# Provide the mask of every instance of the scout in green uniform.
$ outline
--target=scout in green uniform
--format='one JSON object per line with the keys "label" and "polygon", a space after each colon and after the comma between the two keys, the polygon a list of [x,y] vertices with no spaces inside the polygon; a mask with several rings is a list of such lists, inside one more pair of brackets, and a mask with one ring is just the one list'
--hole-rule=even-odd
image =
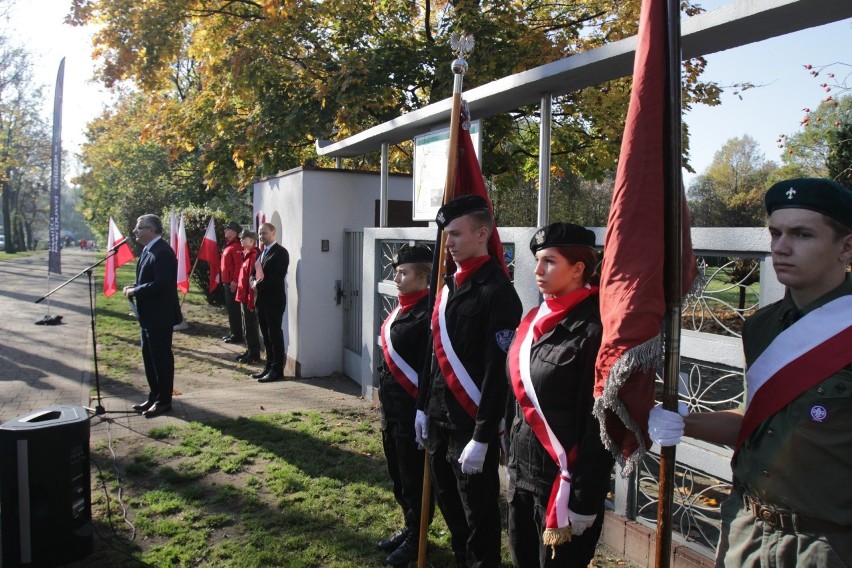
{"label": "scout in green uniform", "polygon": [[743,342],[747,367],[746,410],[688,414],[683,404],[678,413],[653,408],[649,421],[650,438],[664,446],[677,444],[684,435],[734,447],[732,497],[722,505],[722,523],[716,566],[805,567],[852,567],[852,278],[848,270],[852,254],[852,190],[828,179],[795,179],[776,183],[765,195],[773,265],[779,281],[787,287],[784,299],[758,311],[744,323]]}

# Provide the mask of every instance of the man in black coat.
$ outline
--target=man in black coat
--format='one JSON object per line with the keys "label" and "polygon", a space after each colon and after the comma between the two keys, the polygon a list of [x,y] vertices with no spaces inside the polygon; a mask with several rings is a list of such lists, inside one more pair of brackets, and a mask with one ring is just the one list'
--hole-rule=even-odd
{"label": "man in black coat", "polygon": [[286,248],[276,242],[276,227],[270,223],[264,223],[258,230],[259,238],[264,247],[255,264],[255,268],[250,279],[250,285],[256,292],[256,303],[259,323],[265,346],[267,359],[264,371],[250,375],[260,382],[270,382],[282,379],[284,374],[285,352],[283,332],[283,316],[286,306],[285,279],[289,265],[289,254]]}
{"label": "man in black coat", "polygon": [[141,331],[141,343],[144,366],[149,387],[148,398],[145,403],[134,405],[134,409],[149,418],[171,410],[174,375],[174,359],[172,349],[173,327],[182,320],[177,291],[177,258],[169,244],[162,239],[162,222],[156,215],[149,214],[138,217],[133,233],[136,240],[144,247],[137,266],[135,284],[123,288],[124,295],[136,303]]}

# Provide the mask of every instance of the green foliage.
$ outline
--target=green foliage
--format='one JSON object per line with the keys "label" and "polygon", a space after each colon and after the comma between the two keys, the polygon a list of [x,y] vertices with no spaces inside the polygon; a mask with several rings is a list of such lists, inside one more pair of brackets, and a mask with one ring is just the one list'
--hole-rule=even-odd
{"label": "green foliage", "polygon": [[830,148],[827,159],[828,176],[844,184],[848,187],[852,188],[852,118],[851,118],[837,126],[836,130],[832,131],[830,135]]}
{"label": "green foliage", "polygon": [[[217,287],[211,294],[209,290],[209,265],[204,261],[195,262],[211,216],[214,218],[217,241],[220,251],[225,242],[224,229],[226,224],[235,219],[245,224],[249,224],[247,219],[233,218],[220,211],[201,207],[192,206],[179,211],[177,217],[183,212],[185,219],[185,230],[190,253],[190,258],[195,267],[193,274],[193,280],[202,292],[208,303],[216,305],[224,303],[221,288]],[[163,211],[162,215],[164,222],[164,226],[168,224],[169,212]],[[246,217],[250,216],[247,210]]]}
{"label": "green foliage", "polygon": [[51,174],[51,134],[46,122],[40,117],[42,90],[34,84],[30,56],[24,48],[12,44],[6,36],[0,34],[0,190],[2,194],[2,220],[6,254],[12,254],[34,248],[35,241],[46,228],[49,208],[49,193]]}
{"label": "green foliage", "polygon": [[691,225],[698,227],[749,227],[762,226],[764,221],[763,195],[777,167],[775,163],[765,159],[754,139],[747,135],[740,138],[731,138],[715,155],[713,161],[703,173],[694,179],[689,189],[688,199],[691,215]]}
{"label": "green foliage", "polygon": [[790,135],[783,135],[778,139],[785,149],[782,158],[783,165],[792,167],[799,176],[810,177],[827,177],[829,173],[828,163],[837,129],[845,123],[852,122],[852,95],[848,94],[835,98],[829,97],[821,102],[815,110],[806,109],[806,115],[802,122],[802,130]]}
{"label": "green foliage", "polygon": [[[408,0],[296,2],[279,0],[244,2],[188,0],[74,0],[70,19],[76,24],[98,23],[95,54],[102,58],[102,78],[107,85],[132,84],[137,94],[114,114],[133,115],[123,128],[116,116],[102,116],[106,128],[94,129],[84,156],[90,178],[80,178],[86,189],[87,208],[93,221],[107,203],[97,197],[107,189],[134,194],[125,207],[142,198],[134,195],[144,186],[147,200],[176,206],[209,205],[236,214],[227,197],[247,188],[254,179],[303,165],[332,165],[314,153],[316,139],[339,139],[450,96],[452,88],[448,39],[453,30],[473,34],[477,39],[465,80],[466,89],[636,34],[640,2],[611,0],[548,4],[533,2],[412,2]],[[600,182],[612,173],[618,155],[631,80],[622,79],[557,98],[554,111],[552,176],[556,186],[577,176]],[[510,192],[526,193],[537,178],[537,109],[528,107],[485,121],[483,166],[486,178],[508,205],[519,200]],[[718,103],[719,87],[698,81],[705,61],[697,58],[684,63],[684,106]],[[105,166],[134,170],[138,164],[157,172],[136,183],[109,183],[97,172]],[[411,172],[412,146],[407,142],[390,149],[391,171]],[[344,166],[358,169],[378,167],[378,153],[345,160]],[[117,147],[123,138],[135,140],[128,149],[141,154],[137,159]],[[689,1],[682,7],[689,16],[702,10]],[[141,176],[129,173],[111,181],[126,182]],[[498,216],[516,213],[498,210]]]}

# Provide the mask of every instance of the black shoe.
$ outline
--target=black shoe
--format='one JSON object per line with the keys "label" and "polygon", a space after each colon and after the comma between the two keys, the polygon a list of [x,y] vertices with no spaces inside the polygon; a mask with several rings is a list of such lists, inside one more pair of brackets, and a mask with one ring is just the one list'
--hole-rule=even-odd
{"label": "black shoe", "polygon": [[172,407],[171,403],[160,403],[158,402],[153,404],[150,408],[142,414],[147,418],[152,418],[161,414],[171,411]]}
{"label": "black shoe", "polygon": [[151,401],[147,401],[141,404],[137,404],[132,406],[133,410],[137,412],[142,413],[148,410],[154,403]]}
{"label": "black shoe", "polygon": [[247,364],[252,364],[257,363],[261,361],[261,358],[259,354],[254,354],[248,353],[241,361],[242,363]]}
{"label": "black shoe", "polygon": [[409,534],[411,530],[407,527],[404,527],[389,537],[377,543],[377,547],[382,550],[389,551],[393,551],[401,545]]}
{"label": "black shoe", "polygon": [[267,373],[261,377],[256,380],[261,383],[271,382],[283,379],[283,374],[276,370],[272,370]]}
{"label": "black shoe", "polygon": [[229,334],[230,335],[223,336],[222,339],[223,341],[228,342],[229,340],[233,338],[233,336]]}
{"label": "black shoe", "polygon": [[243,362],[247,358],[249,354],[248,349],[241,354],[235,357],[235,360],[239,362]]}
{"label": "black shoe", "polygon": [[261,378],[270,372],[270,368],[266,367],[261,371],[254,373],[250,374],[250,377],[255,379],[259,379]]}
{"label": "black shoe", "polygon": [[410,562],[416,560],[418,556],[418,545],[419,535],[412,532],[410,532],[400,546],[393,551],[385,560],[386,564],[395,566],[406,565]]}
{"label": "black shoe", "polygon": [[233,344],[239,344],[244,343],[244,338],[231,336],[222,340],[226,343]]}

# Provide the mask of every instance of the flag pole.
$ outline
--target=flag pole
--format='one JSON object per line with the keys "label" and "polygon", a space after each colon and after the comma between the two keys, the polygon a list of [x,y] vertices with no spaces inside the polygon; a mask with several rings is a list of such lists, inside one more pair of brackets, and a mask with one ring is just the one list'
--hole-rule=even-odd
{"label": "flag pole", "polygon": [[[473,36],[462,36],[454,32],[449,40],[456,57],[451,66],[454,77],[447,158],[448,158],[444,192],[442,204],[446,204],[453,197],[458,163],[458,149],[459,131],[461,118],[463,77],[468,68],[466,58],[472,50],[474,42]],[[430,509],[431,478],[428,457],[424,462],[418,548],[418,568],[426,568],[427,534]],[[429,313],[433,309],[438,286],[446,272],[445,244],[446,238],[440,226],[437,233],[433,255],[432,273],[430,278]],[[431,345],[427,351],[431,352]]]}
{"label": "flag pole", "polygon": [[[683,280],[683,198],[681,164],[682,151],[681,110],[681,51],[680,6],[679,0],[665,0],[666,19],[666,98],[664,129],[664,140],[668,141],[664,155],[664,210],[665,232],[664,263],[664,289],[666,308],[663,326],[664,330],[663,408],[676,412],[678,404],[678,381],[679,373]],[[675,445],[661,448],[656,543],[656,567],[665,568],[670,567],[671,557],[673,499],[676,456]]]}

